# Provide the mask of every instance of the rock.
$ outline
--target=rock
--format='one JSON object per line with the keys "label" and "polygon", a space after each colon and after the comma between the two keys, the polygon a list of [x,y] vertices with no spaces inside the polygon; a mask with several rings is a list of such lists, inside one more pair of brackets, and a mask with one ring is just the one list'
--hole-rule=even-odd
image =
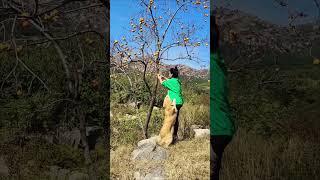
{"label": "rock", "polygon": [[203,127],[200,125],[191,125],[191,129],[201,129]]}
{"label": "rock", "polygon": [[89,180],[89,175],[84,173],[76,172],[71,172],[73,173],[69,176],[69,180]]}
{"label": "rock", "polygon": [[195,133],[195,138],[199,138],[210,137],[210,130],[208,129],[193,129]]}
{"label": "rock", "polygon": [[150,158],[150,159],[155,160],[164,160],[168,158],[168,155],[167,150],[159,146],[157,146],[155,150],[152,152],[151,151]]}
{"label": "rock", "polygon": [[75,130],[69,131],[59,132],[58,135],[57,140],[58,138],[58,143],[60,144],[72,146],[75,149],[77,149],[79,146],[81,139],[80,131],[77,129],[73,129]]}
{"label": "rock", "polygon": [[0,157],[0,177],[8,177],[9,175],[9,170],[8,166],[7,166],[4,158],[2,157]]}
{"label": "rock", "polygon": [[144,144],[150,144],[148,143],[156,145],[156,139],[159,137],[155,136],[153,137],[152,137],[148,139],[144,139],[138,142],[138,147],[142,146]]}
{"label": "rock", "polygon": [[155,111],[159,111],[161,109],[158,107],[154,106],[153,109]]}
{"label": "rock", "polygon": [[141,103],[143,102],[140,101],[136,102],[128,103],[128,107],[129,105],[130,107],[140,109],[140,106],[143,104]]}
{"label": "rock", "polygon": [[156,145],[152,143],[145,143],[141,145],[131,153],[131,159],[134,160],[150,159],[149,156],[150,158],[150,153],[155,149]]}
{"label": "rock", "polygon": [[[80,131],[79,129],[75,129],[71,131],[67,131],[59,132],[57,137],[59,145],[60,144],[71,146],[75,149],[79,148],[80,145],[81,147],[81,136]],[[94,149],[95,145],[97,142],[97,140],[102,133],[103,129],[101,127],[97,126],[93,126],[89,127],[86,127],[86,135],[88,139],[88,142],[90,149]]]}
{"label": "rock", "polygon": [[157,136],[155,136],[148,139],[145,139],[138,142],[138,147],[132,152],[131,157],[132,160],[163,160],[167,158],[168,156],[167,150],[163,148],[156,145],[156,142]]}

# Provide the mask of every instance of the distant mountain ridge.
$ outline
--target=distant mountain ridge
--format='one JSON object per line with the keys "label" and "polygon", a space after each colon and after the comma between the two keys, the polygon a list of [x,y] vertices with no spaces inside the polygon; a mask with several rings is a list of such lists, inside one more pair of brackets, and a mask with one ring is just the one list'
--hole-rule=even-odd
{"label": "distant mountain ridge", "polygon": [[291,27],[282,27],[263,20],[255,16],[245,12],[238,10],[232,10],[222,7],[218,7],[213,12],[217,18],[217,22],[221,29],[221,38],[223,42],[230,42],[230,32],[237,34],[238,42],[243,45],[248,46],[254,46],[258,48],[266,49],[271,50],[275,52],[282,53],[299,52],[311,46],[311,42],[320,39],[320,31],[319,24],[311,24],[297,25],[294,29]]}
{"label": "distant mountain ridge", "polygon": [[199,70],[186,65],[180,64],[176,64],[178,65],[162,65],[161,69],[166,71],[167,70],[171,69],[169,68],[174,68],[176,66],[178,67],[180,76],[183,76],[189,78],[207,79],[209,79],[209,69],[199,69]]}

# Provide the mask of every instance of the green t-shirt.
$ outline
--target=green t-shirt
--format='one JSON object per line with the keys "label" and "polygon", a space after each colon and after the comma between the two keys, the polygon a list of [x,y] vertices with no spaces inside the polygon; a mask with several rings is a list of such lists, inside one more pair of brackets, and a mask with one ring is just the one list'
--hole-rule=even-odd
{"label": "green t-shirt", "polygon": [[178,105],[182,105],[183,104],[183,100],[181,90],[181,81],[177,78],[171,78],[162,82],[162,85],[163,87],[168,89],[168,94],[171,101],[176,100],[176,104]]}
{"label": "green t-shirt", "polygon": [[210,55],[210,135],[228,135],[233,136],[235,130],[234,123],[231,117],[230,109],[230,105],[228,99],[228,93],[227,74],[227,70],[223,59],[219,53],[214,53]]}

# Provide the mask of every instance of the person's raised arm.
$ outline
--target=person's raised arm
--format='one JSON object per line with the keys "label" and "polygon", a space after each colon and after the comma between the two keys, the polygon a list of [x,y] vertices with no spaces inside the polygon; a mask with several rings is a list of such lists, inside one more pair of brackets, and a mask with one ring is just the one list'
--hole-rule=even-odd
{"label": "person's raised arm", "polygon": [[162,83],[162,82],[168,79],[168,78],[165,77],[159,74],[157,74],[158,79],[161,85]]}

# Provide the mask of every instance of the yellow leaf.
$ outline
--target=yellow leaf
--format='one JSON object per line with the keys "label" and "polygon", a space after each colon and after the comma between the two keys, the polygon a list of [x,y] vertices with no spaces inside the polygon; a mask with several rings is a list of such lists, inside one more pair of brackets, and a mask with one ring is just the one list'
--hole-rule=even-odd
{"label": "yellow leaf", "polygon": [[320,64],[320,59],[316,58],[313,60],[313,64],[316,65]]}
{"label": "yellow leaf", "polygon": [[139,23],[142,24],[144,23],[144,18],[140,18]]}
{"label": "yellow leaf", "polygon": [[22,94],[22,92],[19,88],[19,90],[17,90],[16,94],[19,96],[23,95]]}

